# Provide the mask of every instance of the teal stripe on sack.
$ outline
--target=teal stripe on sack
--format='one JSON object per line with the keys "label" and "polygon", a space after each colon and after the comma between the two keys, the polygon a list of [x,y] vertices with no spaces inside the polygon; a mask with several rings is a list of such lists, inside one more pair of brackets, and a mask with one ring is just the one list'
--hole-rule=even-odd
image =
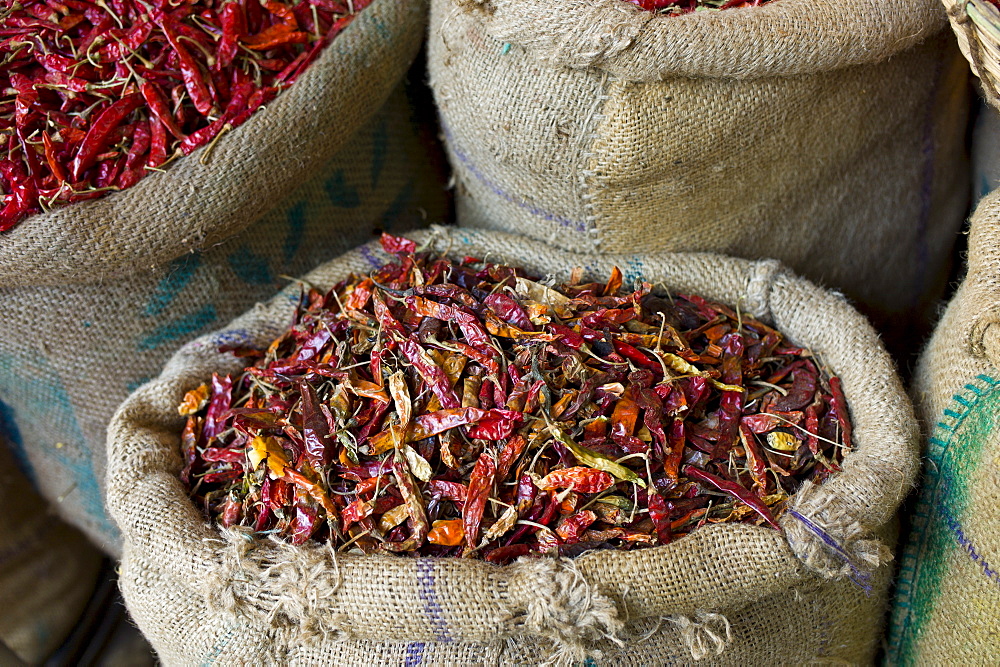
{"label": "teal stripe on sack", "polygon": [[932,616],[942,582],[948,575],[947,560],[957,550],[961,550],[980,567],[987,578],[998,581],[995,565],[986,562],[962,525],[969,498],[969,483],[980,463],[984,447],[993,435],[1000,412],[1000,381],[986,375],[978,375],[975,382],[965,385],[965,394],[955,394],[929,441],[922,490],[913,514],[910,536],[902,557],[892,620],[890,626],[887,660],[892,664],[916,664],[920,659],[918,643],[923,627]]}
{"label": "teal stripe on sack", "polygon": [[267,259],[251,250],[248,246],[243,245],[226,257],[227,261],[234,274],[245,283],[251,285],[271,285],[274,281]]}
{"label": "teal stripe on sack", "polygon": [[376,188],[383,170],[388,152],[389,135],[388,134],[387,119],[382,118],[373,132],[372,162],[370,174],[372,189]]}
{"label": "teal stripe on sack", "polygon": [[175,260],[168,265],[166,274],[161,280],[153,292],[146,304],[143,315],[147,317],[156,317],[165,311],[192,279],[201,265],[201,254],[193,253]]}
{"label": "teal stripe on sack", "polygon": [[93,455],[81,430],[71,398],[62,382],[61,376],[44,356],[33,357],[28,368],[14,357],[0,354],[0,394],[10,404],[18,397],[19,407],[7,406],[5,418],[20,424],[38,423],[58,425],[58,430],[66,435],[65,442],[26,443],[22,440],[20,448],[14,441],[13,452],[34,483],[38,482],[38,467],[44,466],[48,477],[58,474],[65,482],[65,490],[60,490],[66,502],[82,508],[90,520],[109,539],[116,539],[118,531],[105,512],[101,490],[94,468]]}
{"label": "teal stripe on sack", "polygon": [[218,318],[214,304],[207,304],[195,312],[157,327],[138,342],[138,350],[143,351],[154,349],[182,338],[187,338],[205,328]]}
{"label": "teal stripe on sack", "polygon": [[290,264],[297,254],[301,245],[304,235],[307,222],[306,212],[307,202],[301,201],[289,208],[286,213],[286,219],[288,224],[288,228],[283,247],[283,258],[286,265]]}

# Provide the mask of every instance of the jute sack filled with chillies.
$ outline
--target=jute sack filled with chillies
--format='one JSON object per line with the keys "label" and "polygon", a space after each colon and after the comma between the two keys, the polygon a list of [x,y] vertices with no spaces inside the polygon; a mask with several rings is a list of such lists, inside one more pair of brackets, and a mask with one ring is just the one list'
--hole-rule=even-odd
{"label": "jute sack filled with chillies", "polygon": [[1000,483],[997,472],[997,455],[1000,442],[1000,304],[996,287],[1000,272],[1000,190],[983,197],[971,220],[967,273],[919,361],[912,391],[924,429],[923,444],[926,460],[920,492],[909,518],[909,534],[902,552],[887,655],[891,664],[969,664],[993,662],[1000,651],[1000,640],[996,633],[997,587],[1000,582],[1000,512],[997,507]]}
{"label": "jute sack filled with chillies", "polygon": [[27,664],[42,664],[67,638],[76,625],[94,590],[102,555],[81,533],[54,517],[22,472],[16,465],[4,439],[0,437],[0,502],[4,509],[0,516],[0,647],[5,647]]}
{"label": "jute sack filled with chillies", "polygon": [[[104,506],[106,426],[118,406],[135,387],[156,376],[169,356],[184,342],[218,327],[281,289],[292,275],[300,275],[369,239],[377,228],[406,230],[422,224],[423,216],[439,221],[445,214],[444,174],[431,157],[441,161],[432,131],[419,121],[420,110],[401,85],[380,108],[358,109],[366,124],[347,139],[346,144],[304,180],[245,220],[248,228],[194,253],[179,247],[146,263],[130,248],[139,238],[109,222],[92,226],[73,243],[53,244],[69,252],[93,241],[101,246],[71,279],[56,273],[27,287],[0,283],[0,430],[15,442],[19,463],[32,473],[32,481],[62,517],[81,529],[108,553],[120,552],[120,537]],[[408,36],[385,43],[373,35],[359,41],[369,56],[390,60],[404,58],[403,52],[419,42],[422,26],[418,14],[407,18]],[[180,240],[188,211],[209,201],[196,194],[175,207],[176,215],[144,232],[170,242]],[[105,277],[105,255],[123,262],[135,261],[128,276],[114,278]],[[372,16],[402,30],[388,3],[378,3],[363,11],[386,9]],[[250,196],[252,188],[233,185],[232,197]],[[361,15],[350,28],[367,29]],[[17,231],[33,224],[30,218]]]}
{"label": "jute sack filled with chillies", "polygon": [[[177,411],[187,393],[216,374],[237,373],[248,362],[218,348],[266,347],[286,329],[301,297],[294,287],[219,331],[182,347],[158,378],[135,392],[120,408],[109,429],[109,507],[123,534],[122,588],[131,614],[165,662],[181,664],[211,659],[226,662],[301,662],[484,663],[582,660],[589,655],[614,663],[643,663],[709,657],[733,664],[765,659],[793,662],[823,657],[863,662],[874,656],[889,577],[884,551],[894,542],[892,518],[916,471],[916,434],[912,410],[878,335],[842,299],[791,275],[773,261],[755,262],[707,254],[590,255],[567,253],[497,232],[439,229],[413,235],[414,242],[459,260],[464,256],[497,258],[537,275],[567,276],[577,266],[595,280],[611,274],[613,266],[628,267],[627,282],[639,278],[664,288],[734,305],[783,331],[794,343],[808,346],[842,381],[853,423],[853,450],[845,456],[841,471],[817,486],[806,486],[788,502],[792,510],[779,519],[780,530],[743,524],[707,525],[668,545],[628,551],[602,551],[574,557],[525,558],[504,567],[468,558],[415,558],[341,553],[321,543],[292,544],[255,538],[248,531],[220,530],[208,522],[179,478],[186,466],[180,448],[185,421]],[[324,291],[353,273],[364,275],[393,259],[373,243],[349,253],[304,277],[309,284]],[[808,632],[789,632],[785,622],[790,610]]]}
{"label": "jute sack filled with chillies", "polygon": [[[206,248],[241,231],[319,169],[368,119],[368,114],[380,107],[406,72],[421,43],[427,3],[374,0],[358,12],[346,16],[347,25],[286,90],[262,97],[270,101],[247,118],[232,118],[232,130],[213,135],[212,142],[170,164],[151,168],[134,185],[91,201],[82,201],[29,216],[0,238],[0,285],[7,287],[35,285],[127,274],[136,266],[159,265],[189,251]],[[214,99],[204,99],[213,74],[193,60],[195,54],[209,65],[222,60],[224,54],[210,52],[210,47],[224,48],[216,33],[207,38],[208,47],[187,36],[185,29],[203,37],[197,17],[169,23],[150,8],[137,12],[133,28],[170,26],[172,52],[160,57],[166,64],[181,61],[173,77],[183,75],[185,87],[179,87],[178,101],[159,100],[165,111],[144,114],[182,126],[181,115],[237,113],[252,108],[250,101],[233,96],[230,109],[211,108]],[[120,81],[152,82],[157,63],[120,56],[131,70],[115,82],[86,85],[106,88],[129,104],[119,110],[109,106],[107,119],[91,119],[86,112],[77,115],[92,122],[79,148],[59,167],[64,182],[76,180],[81,167],[116,149],[114,129],[127,123],[128,111],[150,105],[141,94]],[[235,59],[229,68],[260,73],[271,51],[257,52],[246,36],[233,46],[238,54],[253,53],[248,63]],[[29,106],[33,98],[15,91],[27,109],[16,114],[56,116],[58,101]],[[19,178],[5,178],[5,203],[17,202]],[[92,51],[120,36],[72,41],[77,50],[89,44]],[[119,18],[109,9],[93,27],[110,29]],[[23,159],[41,169],[51,156],[36,152]],[[14,163],[21,161],[17,146],[19,137],[10,136]],[[114,60],[113,53],[89,55],[96,61]],[[92,7],[85,16],[102,15],[102,7]],[[41,184],[28,182],[27,188],[41,191]],[[170,3],[156,2],[155,7],[170,9]],[[46,79],[36,87],[55,86]],[[151,70],[143,78],[142,62]],[[207,11],[207,1],[194,8]],[[143,130],[138,122],[131,133]],[[113,183],[106,190],[124,187]]]}
{"label": "jute sack filled with chillies", "polygon": [[842,291],[880,326],[902,328],[931,305],[944,285],[953,239],[965,213],[964,135],[967,115],[966,69],[946,30],[944,13],[935,0],[907,2],[776,0],[762,6],[666,16],[644,11],[623,0],[433,0],[429,50],[430,72],[456,177],[459,225],[523,234],[567,250],[628,253],[638,243],[652,251],[713,251],[754,259],[776,257],[807,278]]}

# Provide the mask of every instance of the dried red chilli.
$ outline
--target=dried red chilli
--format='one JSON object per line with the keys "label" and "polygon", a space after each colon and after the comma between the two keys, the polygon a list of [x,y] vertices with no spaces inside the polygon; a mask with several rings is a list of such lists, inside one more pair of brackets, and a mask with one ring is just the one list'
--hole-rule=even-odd
{"label": "dried red chilli", "polygon": [[680,15],[698,11],[719,10],[758,6],[771,0],[625,0],[645,10],[667,15]]}
{"label": "dried red chilli", "polygon": [[0,232],[10,230],[25,216],[131,187],[150,171],[164,165],[173,155],[188,154],[245,121],[263,105],[287,88],[370,0],[291,0],[287,3],[255,0],[117,0],[21,0],[0,11],[0,135],[6,154],[0,161]]}
{"label": "dried red chilli", "polygon": [[311,538],[330,542],[337,548],[419,555],[477,557],[499,564],[532,553],[575,555],[590,549],[631,549],[670,543],[702,525],[737,521],[776,528],[789,498],[804,480],[820,482],[837,469],[849,447],[850,423],[839,379],[825,375],[806,350],[786,343],[779,332],[753,318],[695,296],[654,295],[646,282],[624,291],[618,269],[605,284],[578,278],[551,288],[513,268],[466,258],[460,262],[420,252],[406,239],[384,236],[382,245],[398,259],[368,276],[350,276],[327,294],[314,289],[303,294],[291,328],[265,350],[236,350],[255,362],[236,378],[219,378],[188,392],[179,410],[188,420],[181,439],[184,465],[181,476],[198,504],[222,526],[240,525],[299,544]]}

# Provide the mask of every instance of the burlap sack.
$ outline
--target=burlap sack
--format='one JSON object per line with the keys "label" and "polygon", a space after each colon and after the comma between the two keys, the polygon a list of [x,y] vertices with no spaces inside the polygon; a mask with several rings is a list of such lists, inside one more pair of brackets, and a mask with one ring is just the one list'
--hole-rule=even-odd
{"label": "burlap sack", "polygon": [[[30,664],[40,664],[65,641],[76,624],[94,589],[102,555],[79,533],[50,514],[47,503],[32,489],[29,482],[14,464],[4,441],[0,438],[0,568],[0,647],[6,647],[21,660]],[[0,664],[5,664],[1,653]]]}
{"label": "burlap sack", "polygon": [[[874,330],[843,299],[792,276],[775,261],[753,262],[707,254],[582,255],[561,251],[498,232],[438,228],[411,237],[457,256],[486,256],[566,278],[571,267],[582,266],[592,275],[606,275],[614,264],[626,271],[626,282],[638,278],[736,305],[768,321],[814,351],[841,376],[853,416],[857,449],[844,461],[844,471],[821,486],[799,491],[792,505],[809,524],[789,513],[781,520],[786,532],[743,525],[715,525],[667,546],[632,552],[600,552],[572,560],[530,559],[504,567],[473,560],[336,555],[323,546],[291,547],[214,529],[191,503],[176,474],[180,471],[178,402],[186,390],[214,372],[236,372],[241,362],[216,350],[225,341],[265,345],[287,326],[299,292],[293,287],[219,331],[187,344],[171,360],[160,377],[136,391],[120,408],[109,428],[108,505],[124,536],[121,586],[131,614],[166,664],[332,664],[505,663],[582,660],[589,654],[611,664],[656,664],[695,657],[728,664],[796,663],[822,657],[860,662],[871,660],[881,625],[890,568],[878,567],[894,537],[890,522],[916,471],[916,428],[910,404]],[[311,284],[327,288],[351,272],[367,272],[389,260],[376,244],[368,244],[306,275]]]}
{"label": "burlap sack", "polygon": [[902,664],[985,664],[995,662],[1000,653],[997,619],[1000,614],[1000,525],[998,455],[1000,451],[1000,255],[1000,189],[982,200],[973,217],[969,241],[968,274],[946,311],[918,365],[913,392],[923,426],[926,463],[921,491],[911,518],[912,528],[901,560],[888,654],[890,662]]}
{"label": "burlap sack", "polygon": [[127,191],[31,217],[0,238],[0,287],[37,286],[129,274],[138,267],[157,267],[190,251],[206,249],[246,228],[289,192],[309,178],[366,123],[371,112],[381,106],[407,70],[423,38],[427,0],[375,0],[358,15],[289,89],[240,127],[222,137],[206,156],[207,146],[182,159],[164,173],[151,173]]}
{"label": "burlap sack", "polygon": [[913,318],[933,303],[946,279],[950,250],[966,210],[967,161],[964,155],[968,69],[954,45],[938,0],[784,0],[753,8],[660,17],[621,0],[432,0],[429,69],[457,182],[458,224],[517,233],[570,250],[610,252],[712,251],[753,259],[776,257],[807,278],[843,291],[883,327]]}
{"label": "burlap sack", "polygon": [[[356,110],[367,122],[334,157],[313,171],[310,179],[250,218],[246,231],[192,253],[175,247],[176,254],[137,259],[131,275],[107,279],[102,263],[93,258],[76,279],[17,287],[0,283],[0,432],[8,431],[18,457],[43,495],[55,503],[61,515],[84,531],[105,550],[118,555],[121,541],[103,506],[106,429],[113,412],[134,388],[155,377],[171,354],[184,342],[224,324],[287,284],[287,275],[299,275],[371,238],[377,228],[412,229],[426,216],[439,221],[445,214],[444,177],[428,158],[437,148],[421,142],[422,129],[411,120],[415,110],[400,87],[380,111]],[[149,227],[147,232],[173,244],[182,233],[184,214],[205,204],[196,196],[177,209],[177,217]],[[101,253],[128,259],[135,237],[106,224]],[[65,249],[67,255],[90,243],[82,233],[78,243]],[[418,20],[414,25],[418,41],[423,27]],[[248,164],[264,167],[264,161],[248,160]],[[222,219],[225,202],[217,202]],[[151,269],[141,262],[156,261]]]}

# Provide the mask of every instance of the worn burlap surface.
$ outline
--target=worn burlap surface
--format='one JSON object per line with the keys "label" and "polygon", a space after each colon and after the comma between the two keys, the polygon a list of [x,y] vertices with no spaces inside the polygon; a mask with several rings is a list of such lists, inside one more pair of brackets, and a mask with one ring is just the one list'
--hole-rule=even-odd
{"label": "worn burlap surface", "polygon": [[427,0],[373,0],[286,92],[240,127],[222,137],[205,157],[205,146],[163,172],[150,174],[130,189],[92,202],[81,203],[29,218],[0,239],[0,287],[58,285],[67,281],[87,281],[132,273],[136,267],[157,267],[189,251],[206,249],[244,229],[289,192],[309,178],[365,124],[370,113],[380,107],[406,71],[423,39]]}
{"label": "worn burlap surface", "polygon": [[712,251],[754,259],[776,257],[807,278],[844,292],[881,325],[919,317],[943,288],[952,243],[966,209],[967,162],[964,155],[968,72],[937,0],[783,0],[758,7],[663,18],[621,0],[432,0],[428,66],[456,176],[459,225],[519,233],[570,250],[610,252],[651,251]]}
{"label": "worn burlap surface", "polygon": [[997,623],[1000,614],[1000,449],[1000,193],[998,189],[981,201],[972,219],[967,274],[919,362],[913,392],[923,429],[926,462],[920,495],[911,518],[912,527],[901,562],[889,644],[889,661],[901,664],[994,664],[1000,651]]}
{"label": "worn burlap surface", "polygon": [[[123,534],[122,589],[133,617],[166,664],[312,663],[379,664],[536,662],[550,658],[583,660],[587,653],[617,663],[646,664],[700,656],[731,664],[762,661],[799,662],[822,658],[861,662],[871,660],[881,625],[889,568],[881,563],[894,538],[891,520],[916,471],[916,429],[912,410],[891,362],[870,325],[841,298],[791,275],[775,261],[753,262],[707,254],[577,255],[497,232],[438,228],[412,237],[456,256],[485,256],[564,277],[577,265],[597,277],[620,265],[627,283],[639,279],[733,304],[774,324],[793,340],[808,346],[842,378],[854,421],[857,450],[846,458],[843,471],[820,487],[805,488],[792,505],[842,546],[839,556],[791,513],[781,519],[785,532],[743,525],[710,526],[667,546],[633,552],[603,552],[571,560],[528,559],[503,568],[472,560],[335,555],[319,545],[294,548],[212,528],[189,500],[177,476],[180,469],[178,400],[213,372],[236,372],[242,363],[216,349],[228,341],[265,346],[287,326],[299,294],[293,287],[234,321],[228,328],[188,343],[170,360],[160,377],[131,394],[109,426],[108,505]],[[376,244],[368,244],[318,268],[304,279],[325,289],[352,272],[367,272],[389,260]],[[869,595],[851,581],[872,572]]]}
{"label": "worn burlap surface", "polygon": [[49,512],[48,505],[33,489],[23,474],[15,465],[4,441],[0,437],[0,642],[28,664],[40,664],[66,640],[76,624],[95,587],[102,556],[79,532],[60,521]]}
{"label": "worn burlap surface", "polygon": [[[61,515],[84,531],[107,552],[120,554],[120,538],[103,505],[106,429],[114,410],[135,388],[159,374],[164,363],[182,343],[221,326],[287,284],[286,276],[299,275],[371,238],[378,228],[405,230],[423,224],[424,215],[435,221],[445,215],[444,177],[429,159],[440,149],[423,141],[408,96],[399,87],[380,111],[357,109],[367,123],[330,159],[295,188],[256,217],[245,231],[196,253],[182,251],[150,270],[139,270],[124,278],[106,278],[97,264],[88,268],[90,279],[19,287],[0,287],[0,432],[8,431],[18,457],[43,495],[55,504]],[[106,252],[128,254],[128,243],[108,239]],[[171,226],[166,220],[154,230],[167,241],[176,240]],[[233,198],[251,196],[242,189],[230,193]],[[185,205],[196,208],[202,201],[194,198]]]}

